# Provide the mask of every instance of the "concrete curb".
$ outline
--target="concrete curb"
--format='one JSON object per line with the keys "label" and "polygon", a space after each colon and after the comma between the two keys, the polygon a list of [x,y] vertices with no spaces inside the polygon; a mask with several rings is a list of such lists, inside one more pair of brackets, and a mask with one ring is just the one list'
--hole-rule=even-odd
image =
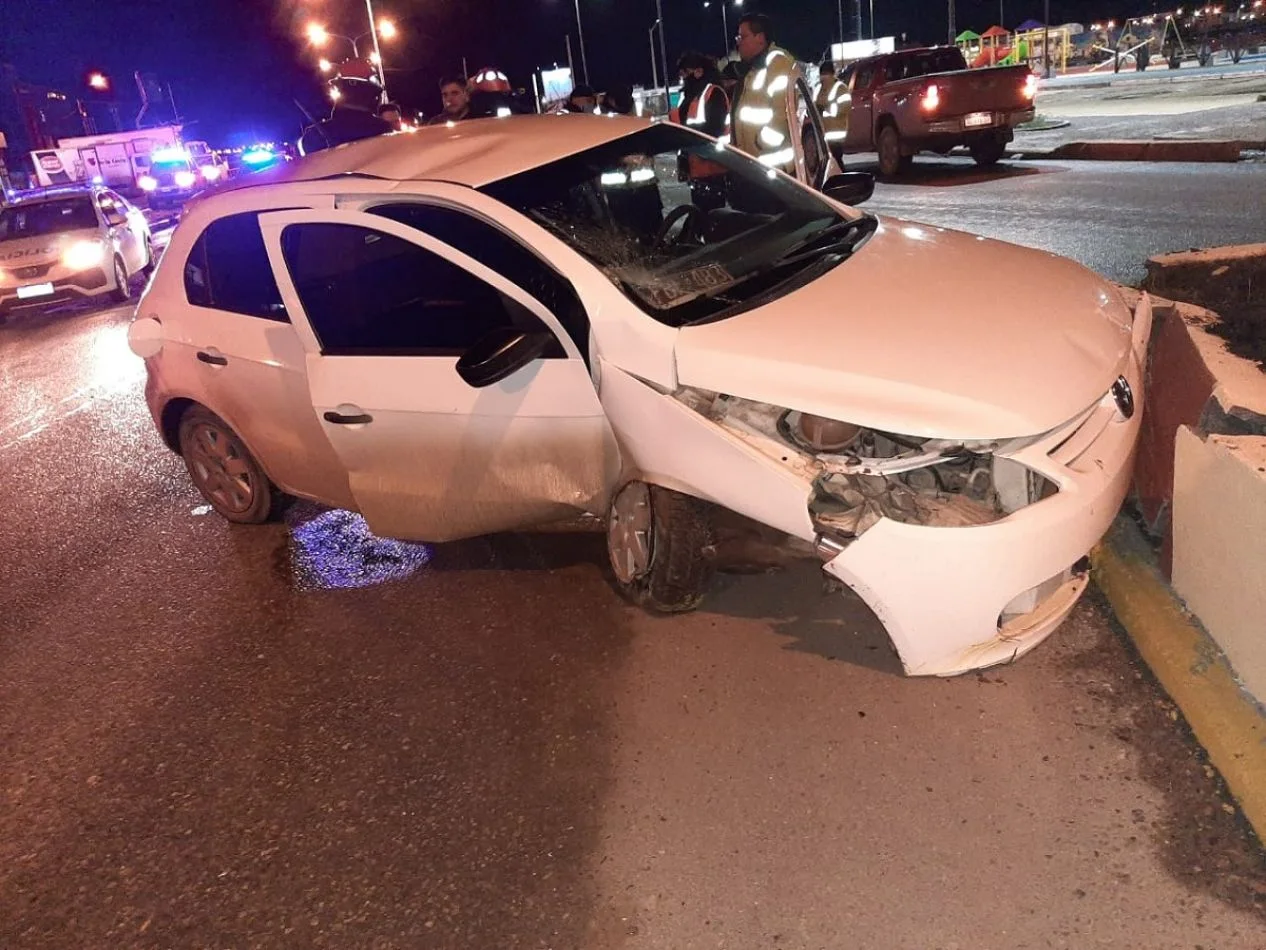
{"label": "concrete curb", "polygon": [[1260,841],[1266,842],[1266,716],[1241,689],[1221,651],[1186,611],[1161,577],[1137,527],[1121,517],[1091,556],[1095,580],[1142,656],[1171,698],[1176,702],[1212,764],[1220,772]]}
{"label": "concrete curb", "polygon": [[1266,143],[1237,140],[1102,140],[1096,141],[1068,142],[1053,148],[1027,148],[1015,145],[1009,146],[1008,153],[1015,156],[1064,160],[1166,162],[1209,162],[1232,163],[1240,161],[1244,152],[1264,149]]}

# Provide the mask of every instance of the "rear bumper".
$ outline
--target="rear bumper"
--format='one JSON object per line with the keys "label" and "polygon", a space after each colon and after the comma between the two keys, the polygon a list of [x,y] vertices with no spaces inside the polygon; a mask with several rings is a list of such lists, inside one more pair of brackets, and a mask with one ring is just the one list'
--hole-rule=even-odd
{"label": "rear bumper", "polygon": [[1033,121],[1036,109],[1030,107],[1025,109],[1006,112],[996,112],[976,115],[988,115],[989,120],[987,124],[969,124],[970,116],[960,116],[929,122],[925,125],[925,137],[929,139],[940,138],[948,138],[954,140],[954,144],[979,136],[996,138],[1005,136],[1004,141],[1010,141],[1015,127]]}

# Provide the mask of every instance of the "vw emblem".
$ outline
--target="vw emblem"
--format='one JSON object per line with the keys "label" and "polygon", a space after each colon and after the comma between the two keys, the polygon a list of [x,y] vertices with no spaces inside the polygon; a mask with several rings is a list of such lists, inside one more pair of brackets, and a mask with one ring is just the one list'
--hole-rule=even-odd
{"label": "vw emblem", "polygon": [[1122,417],[1127,420],[1133,417],[1135,409],[1134,395],[1128,382],[1124,376],[1120,376],[1110,389]]}

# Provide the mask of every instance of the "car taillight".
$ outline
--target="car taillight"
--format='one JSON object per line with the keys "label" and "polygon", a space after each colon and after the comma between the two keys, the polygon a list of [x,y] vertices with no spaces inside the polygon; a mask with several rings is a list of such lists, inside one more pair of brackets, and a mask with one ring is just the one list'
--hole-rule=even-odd
{"label": "car taillight", "polygon": [[925,90],[920,103],[922,110],[930,112],[936,110],[939,106],[939,90],[937,84],[930,84]]}
{"label": "car taillight", "polygon": [[1026,77],[1022,91],[1025,98],[1029,100],[1033,100],[1038,90],[1038,76],[1033,73],[1029,73]]}

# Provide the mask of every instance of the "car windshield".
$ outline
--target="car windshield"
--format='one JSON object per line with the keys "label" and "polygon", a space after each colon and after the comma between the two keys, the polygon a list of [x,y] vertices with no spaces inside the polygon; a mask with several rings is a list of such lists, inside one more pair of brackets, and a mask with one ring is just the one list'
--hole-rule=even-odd
{"label": "car windshield", "polygon": [[187,171],[191,170],[191,164],[189,160],[181,158],[179,159],[170,159],[156,160],[152,162],[151,169],[156,172],[170,172]]}
{"label": "car windshield", "polygon": [[720,318],[769,300],[772,295],[789,290],[806,269],[837,265],[843,258],[798,253],[829,229],[832,234],[852,222],[821,198],[744,155],[681,128],[664,123],[482,187],[484,192],[537,221],[595,264],[637,304],[656,319],[673,327]]}
{"label": "car windshield", "polygon": [[86,197],[76,197],[60,200],[16,205],[0,210],[0,240],[5,240],[54,234],[98,227],[98,221],[90,199]]}

